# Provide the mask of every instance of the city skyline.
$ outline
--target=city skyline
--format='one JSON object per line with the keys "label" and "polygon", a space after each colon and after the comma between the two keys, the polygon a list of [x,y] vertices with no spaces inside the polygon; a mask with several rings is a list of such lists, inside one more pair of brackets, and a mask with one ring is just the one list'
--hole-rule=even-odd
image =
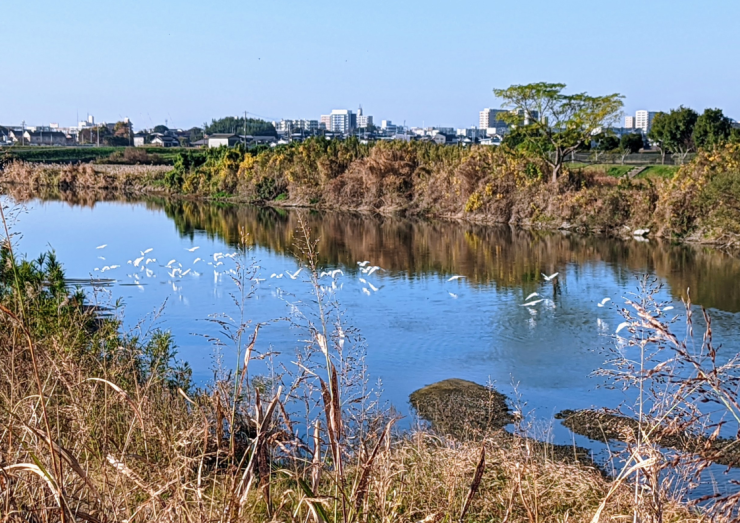
{"label": "city skyline", "polygon": [[[740,72],[726,66],[734,52],[732,25],[740,13],[740,5],[721,0],[700,8],[689,1],[644,3],[629,0],[615,7],[582,2],[566,10],[543,0],[515,6],[499,2],[479,3],[451,13],[449,4],[438,2],[379,3],[359,6],[328,2],[306,5],[291,1],[281,8],[232,2],[205,8],[193,2],[181,2],[176,9],[162,5],[147,6],[146,12],[129,5],[36,3],[4,5],[0,30],[8,41],[24,42],[23,50],[3,55],[4,75],[14,81],[0,84],[0,124],[72,124],[92,113],[101,121],[130,118],[137,127],[151,127],[167,120],[174,127],[189,128],[218,117],[244,113],[270,121],[284,119],[315,119],[335,108],[356,108],[361,104],[374,117],[414,126],[472,127],[481,108],[500,106],[491,89],[536,81],[566,82],[569,91],[595,94],[623,93],[626,115],[645,108],[663,112],[683,104],[700,111],[715,106],[736,119],[740,110],[733,88],[740,79]],[[698,25],[714,27],[702,40],[674,38]],[[604,35],[622,34],[626,23],[635,39],[604,44]],[[663,48],[668,40],[680,66],[667,65]],[[483,19],[491,20],[491,34],[469,33]],[[520,14],[524,12],[537,12],[536,21]]]}

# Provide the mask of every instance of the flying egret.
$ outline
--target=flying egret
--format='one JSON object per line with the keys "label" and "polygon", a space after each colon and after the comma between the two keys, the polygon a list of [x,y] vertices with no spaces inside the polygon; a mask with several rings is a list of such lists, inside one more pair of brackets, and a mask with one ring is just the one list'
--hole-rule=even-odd
{"label": "flying egret", "polygon": [[147,264],[158,261],[155,259],[157,258],[149,258],[145,260],[145,265],[149,265]]}
{"label": "flying egret", "polygon": [[448,293],[453,299],[457,299],[458,297],[458,295],[454,293],[448,291]]}
{"label": "flying egret", "polygon": [[214,262],[219,260],[219,259],[224,257],[223,253],[219,252],[215,253],[213,255]]}
{"label": "flying egret", "polygon": [[454,275],[447,280],[449,282],[456,280],[462,279],[466,277],[465,276],[459,275]]}
{"label": "flying egret", "polygon": [[539,303],[544,301],[544,299],[540,299],[525,303],[524,304],[520,304],[520,306],[527,307],[533,306]]}
{"label": "flying egret", "polygon": [[383,270],[381,267],[377,266],[373,266],[371,267],[366,267],[368,268],[362,270],[362,272],[369,276],[371,275],[378,270]]}
{"label": "flying egret", "polygon": [[277,274],[273,273],[270,277],[270,278],[274,278],[278,279],[283,277],[283,274]]}
{"label": "flying egret", "polygon": [[98,259],[105,261],[106,259],[105,257],[99,256],[98,255]]}
{"label": "flying egret", "polygon": [[171,268],[172,264],[176,262],[176,260],[175,259],[171,259],[165,266],[167,268]]}
{"label": "flying egret", "polygon": [[187,275],[187,274],[191,272],[191,269],[187,269],[186,271],[182,272],[181,276],[183,276],[183,277]]}
{"label": "flying egret", "polygon": [[138,258],[137,258],[133,261],[133,265],[138,268],[140,264],[144,259],[146,257],[142,256]]}
{"label": "flying egret", "polygon": [[367,261],[357,262],[357,263],[359,267],[363,268],[371,262]]}
{"label": "flying egret", "polygon": [[153,248],[149,248],[143,251],[140,251],[141,256],[144,256],[150,252],[153,251]]}
{"label": "flying egret", "polygon": [[363,287],[362,290],[363,293],[369,296],[371,295],[370,291],[366,288]]}
{"label": "flying egret", "polygon": [[197,258],[193,261],[193,265],[194,265],[200,261],[204,261],[199,257]]}
{"label": "flying egret", "polygon": [[675,308],[672,306],[667,306],[662,309],[664,312],[667,311],[673,310]]}
{"label": "flying egret", "polygon": [[616,329],[615,334],[620,332],[623,329],[630,326],[632,324],[629,322],[623,322],[619,324]]}
{"label": "flying egret", "polygon": [[529,300],[534,297],[539,296],[540,296],[539,293],[535,292],[533,292],[525,298],[525,302]]}
{"label": "flying egret", "polygon": [[103,244],[95,248],[98,249],[103,249],[108,246],[106,245],[108,244]]}
{"label": "flying egret", "polygon": [[303,269],[301,266],[295,273],[291,274],[290,272],[286,271],[284,272],[293,280],[295,280],[299,274]]}
{"label": "flying egret", "polygon": [[188,249],[188,248],[184,249],[189,252],[194,252],[200,248],[199,246],[196,246]]}
{"label": "flying egret", "polygon": [[557,272],[548,276],[543,273],[541,273],[545,280],[546,281],[551,281],[556,277],[557,277],[559,273]]}
{"label": "flying egret", "polygon": [[605,298],[604,298],[596,305],[599,307],[604,307],[607,302],[611,301],[611,299],[607,297]]}
{"label": "flying egret", "polygon": [[147,278],[151,278],[154,277],[154,272],[152,270],[148,269],[146,269],[146,276]]}

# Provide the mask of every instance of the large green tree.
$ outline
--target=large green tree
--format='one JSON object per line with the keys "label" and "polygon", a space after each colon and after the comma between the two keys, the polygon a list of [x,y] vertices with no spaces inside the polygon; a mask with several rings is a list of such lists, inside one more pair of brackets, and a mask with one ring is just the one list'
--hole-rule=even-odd
{"label": "large green tree", "polygon": [[730,137],[732,130],[731,120],[723,114],[722,109],[710,109],[708,108],[697,118],[692,135],[694,143],[697,148],[710,148],[723,143],[727,141]]}
{"label": "large green tree", "polygon": [[663,164],[666,152],[679,155],[682,163],[685,159],[687,154],[696,149],[692,135],[699,115],[692,109],[680,106],[676,109],[672,109],[669,113],[661,112],[655,115],[648,136],[653,141],[660,145]]}
{"label": "large green tree", "polygon": [[205,134],[224,133],[229,133],[264,136],[277,136],[277,132],[272,123],[263,120],[251,118],[235,117],[228,116],[217,120],[212,120],[211,124],[205,125]]}
{"label": "large green tree", "polygon": [[505,89],[493,89],[494,95],[503,100],[502,106],[511,110],[501,115],[501,119],[514,127],[528,126],[531,131],[522,136],[526,141],[543,143],[548,146],[536,145],[530,149],[544,151],[541,155],[551,168],[551,179],[554,183],[561,174],[563,163],[567,155],[590,142],[593,135],[610,126],[620,117],[623,104],[621,95],[613,94],[602,96],[591,96],[585,93],[564,94],[565,84],[540,82],[526,85],[513,85]]}

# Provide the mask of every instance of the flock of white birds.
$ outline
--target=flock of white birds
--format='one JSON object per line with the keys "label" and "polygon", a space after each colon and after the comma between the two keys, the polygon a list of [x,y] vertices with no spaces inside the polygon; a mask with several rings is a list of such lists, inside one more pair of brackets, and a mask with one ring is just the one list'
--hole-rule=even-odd
{"label": "flock of white birds", "polygon": [[[158,274],[154,271],[163,268],[169,279],[166,283],[171,284],[174,292],[182,289],[176,284],[188,276],[197,278],[204,274],[196,270],[197,264],[202,263],[204,267],[210,266],[213,272],[214,283],[218,283],[223,275],[236,275],[236,269],[223,267],[225,261],[232,260],[239,254],[235,252],[231,253],[215,252],[206,258],[196,257],[187,268],[180,262],[173,258],[165,264],[160,264],[156,258],[148,255],[154,251],[154,247],[139,251],[139,255],[125,262],[133,269],[126,277],[132,282],[123,284],[133,285],[143,291],[145,279],[156,278]],[[360,284],[360,291],[363,295],[370,296],[382,289],[385,285],[377,285],[367,279],[377,272],[387,272],[382,268],[366,260],[357,262],[360,274],[357,280]],[[537,292],[531,292],[520,305],[527,308],[532,315],[537,314],[536,306],[555,308],[553,300],[543,297]],[[320,281],[326,278],[331,278],[331,285],[320,285],[323,290],[341,290],[345,284],[338,281],[339,276],[344,276],[344,272],[340,269],[321,271],[318,277]],[[285,277],[295,281],[303,271],[302,267],[292,272],[286,270],[280,273],[272,273],[269,278],[277,280]],[[112,264],[94,268],[94,272],[100,274],[122,268],[121,264]],[[548,274],[542,273],[543,283],[557,284],[558,273]],[[599,308],[605,308],[612,298],[606,297],[595,305]],[[631,322],[622,322],[617,326],[615,334],[630,326]],[[467,277],[460,275],[452,275],[445,281],[450,282],[459,281]],[[195,253],[201,247],[196,246],[183,249],[190,253]],[[449,296],[455,300],[460,295],[448,290]],[[606,328],[606,323],[598,319],[600,330]],[[105,249],[108,245],[104,244],[96,247],[97,251]],[[255,278],[258,284],[267,279]],[[672,305],[662,309],[665,311],[672,310]],[[98,256],[99,260],[106,261],[105,256]]]}

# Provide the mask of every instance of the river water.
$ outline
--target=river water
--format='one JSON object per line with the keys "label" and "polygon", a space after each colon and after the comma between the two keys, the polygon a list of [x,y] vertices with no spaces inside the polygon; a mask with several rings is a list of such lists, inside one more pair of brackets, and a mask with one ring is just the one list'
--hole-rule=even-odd
{"label": "river water", "polygon": [[[558,410],[618,405],[625,393],[600,387],[600,380],[590,375],[605,362],[602,348],[613,343],[614,330],[622,320],[617,308],[636,290],[643,274],[653,275],[662,286],[659,296],[680,312],[689,287],[694,305],[707,308],[713,318],[715,342],[731,355],[737,351],[740,322],[740,260],[710,249],[652,241],[620,240],[561,233],[545,233],[454,223],[225,205],[186,201],[100,201],[94,197],[59,199],[26,199],[14,225],[21,251],[31,256],[54,248],[69,278],[111,278],[112,286],[96,292],[96,299],[109,303],[120,298],[127,329],[161,328],[173,332],[180,356],[191,364],[196,380],[203,383],[213,378],[214,348],[204,336],[218,336],[217,326],[208,320],[210,314],[236,312],[230,294],[237,290],[228,273],[236,261],[224,255],[236,252],[241,234],[248,234],[251,260],[260,267],[255,295],[247,301],[246,316],[258,322],[288,317],[315,307],[305,269],[293,280],[287,273],[299,270],[296,242],[300,218],[304,219],[317,243],[320,270],[342,269],[335,281],[335,296],[344,312],[345,330],[355,327],[365,341],[367,367],[374,384],[379,379],[384,398],[412,423],[408,394],[429,383],[455,377],[493,385],[513,397],[514,383],[529,413],[551,428],[555,443],[590,445],[583,437],[575,436],[551,418]],[[258,349],[289,355],[306,339],[306,331],[275,322],[261,330]],[[369,275],[361,273],[357,263],[365,260],[382,268]],[[530,307],[522,306],[527,296],[536,291],[544,301]],[[558,272],[557,287],[541,276]],[[227,347],[222,352],[227,366],[230,361]],[[322,284],[331,286],[331,277],[323,277]],[[603,308],[596,304],[610,297]]]}

